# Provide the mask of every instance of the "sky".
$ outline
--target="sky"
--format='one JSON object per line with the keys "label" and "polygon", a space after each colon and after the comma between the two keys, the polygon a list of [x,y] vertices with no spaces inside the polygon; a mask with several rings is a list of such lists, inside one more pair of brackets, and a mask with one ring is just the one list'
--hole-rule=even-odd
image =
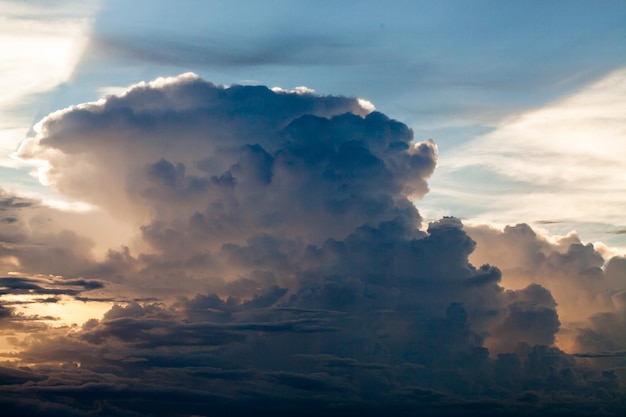
{"label": "sky", "polygon": [[0,1],[0,14],[0,262],[0,405],[11,415],[73,416],[344,415],[624,415],[626,400],[626,217],[626,4],[622,1],[475,1],[177,1]]}

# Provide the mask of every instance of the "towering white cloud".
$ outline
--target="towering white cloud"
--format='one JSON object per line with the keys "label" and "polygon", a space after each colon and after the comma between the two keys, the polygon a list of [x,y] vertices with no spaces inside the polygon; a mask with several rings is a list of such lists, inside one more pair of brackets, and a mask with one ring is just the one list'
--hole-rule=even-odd
{"label": "towering white cloud", "polygon": [[[501,270],[488,264],[477,267],[468,261],[477,246],[458,219],[450,216],[422,227],[422,219],[411,200],[425,195],[438,152],[433,142],[413,143],[413,133],[406,125],[365,107],[356,99],[244,86],[218,87],[191,74],[134,86],[125,93],[56,112],[42,120],[35,135],[23,142],[18,154],[22,159],[44,161],[45,178],[61,192],[110,212],[136,227],[138,241],[124,248],[113,248],[103,261],[89,256],[79,232],[64,240],[46,240],[39,246],[48,251],[64,246],[64,276],[41,283],[28,275],[0,281],[6,293],[54,290],[76,300],[117,302],[103,317],[90,319],[79,328],[50,328],[13,341],[20,360],[34,365],[29,370],[0,369],[0,381],[7,381],[5,403],[10,411],[76,415],[83,413],[158,415],[255,414],[366,415],[414,413],[461,415],[468,403],[481,412],[493,407],[513,416],[532,403],[532,411],[550,415],[552,408],[573,395],[594,399],[598,407],[620,411],[620,389],[614,372],[580,368],[574,359],[553,345],[561,326],[558,295],[551,293],[548,281],[529,280],[507,290],[501,286]],[[20,235],[18,225],[31,207],[7,197],[14,237]],[[556,270],[578,270],[580,265],[560,252],[550,258]],[[531,249],[518,259],[540,260],[534,249],[546,246],[525,229]],[[572,245],[593,268],[601,260],[592,249]],[[0,312],[0,320],[15,322],[15,307],[6,304]],[[22,264],[31,254],[6,248],[2,251]],[[611,317],[598,316],[589,330],[599,334]],[[30,231],[19,236],[22,246],[35,240]],[[112,395],[105,403],[100,402],[103,390]],[[611,271],[621,271],[619,264],[612,264]]]}
{"label": "towering white cloud", "polygon": [[155,246],[159,246],[159,234],[169,228],[197,247],[199,238],[221,245],[225,239],[239,241],[255,233],[280,230],[285,236],[302,237],[307,241],[320,242],[329,237],[344,237],[359,225],[393,219],[402,212],[414,210],[406,197],[423,195],[427,190],[425,179],[432,173],[436,162],[436,147],[431,141],[413,145],[411,131],[404,125],[362,107],[360,100],[337,97],[322,97],[304,93],[273,92],[265,87],[219,87],[206,82],[191,74],[135,86],[122,95],[60,111],[45,118],[39,125],[37,135],[23,142],[17,156],[45,162],[45,180],[65,194],[107,209],[119,216],[147,223],[143,233]]}

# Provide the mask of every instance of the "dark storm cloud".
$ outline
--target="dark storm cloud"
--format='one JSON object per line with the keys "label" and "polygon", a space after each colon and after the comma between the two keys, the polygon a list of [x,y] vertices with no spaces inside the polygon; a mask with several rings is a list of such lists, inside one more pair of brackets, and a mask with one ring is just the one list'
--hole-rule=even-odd
{"label": "dark storm cloud", "polygon": [[513,291],[508,291],[504,294],[509,299],[508,310],[502,322],[498,325],[495,339],[492,343],[492,349],[497,349],[501,351],[515,351],[519,344],[525,343],[531,346],[538,345],[552,345],[555,340],[555,336],[559,329],[560,324],[556,308],[556,303],[548,290],[536,284],[532,284],[523,290]]}
{"label": "dark storm cloud", "polygon": [[26,369],[22,369],[3,367],[0,366],[0,385],[6,385],[21,384],[32,381],[40,381],[44,380],[48,378],[47,376],[36,373]]}
{"label": "dark storm cloud", "polygon": [[[501,286],[502,270],[487,263],[477,267],[468,261],[481,242],[495,237],[487,230],[474,241],[458,218],[447,217],[426,226],[411,200],[425,195],[436,161],[436,146],[430,141],[414,144],[412,131],[404,124],[363,108],[357,99],[278,92],[262,87],[219,87],[190,74],[136,86],[122,95],[56,112],[42,121],[39,133],[22,144],[19,155],[49,162],[48,179],[62,192],[115,213],[136,226],[143,250],[123,248],[110,251],[102,262],[91,261],[53,290],[83,291],[112,288],[137,301],[113,306],[101,319],[89,319],[80,328],[36,334],[21,341],[19,357],[49,379],[25,383],[18,378],[6,390],[12,410],[55,410],[73,404],[67,415],[272,415],[468,415],[548,415],[622,412],[624,396],[616,372],[583,367],[553,344],[561,325],[559,301],[545,280],[530,280],[508,291]],[[590,284],[607,277],[618,282],[624,266],[616,260],[603,272],[601,256],[591,247],[572,240],[566,251],[552,251],[528,226],[517,226],[504,233],[523,250],[520,257],[530,272],[545,269]],[[5,281],[13,291],[40,291],[41,283],[19,278]],[[596,316],[594,331],[601,336],[616,317]],[[26,260],[28,255],[16,252],[12,256]],[[513,261],[503,258],[507,271]],[[624,299],[612,294],[615,305]]]}
{"label": "dark storm cloud", "polygon": [[[218,322],[194,321],[190,323],[191,315],[184,322],[173,312],[166,310],[155,304],[142,306],[134,302],[126,307],[117,307],[106,314],[100,323],[90,322],[81,337],[90,343],[101,344],[108,338],[112,338],[144,348],[185,345],[206,346],[224,345],[231,343],[244,341],[246,332],[263,333],[288,333],[292,334],[334,331],[332,327],[324,326],[325,320],[313,318],[307,318],[288,320],[276,320],[264,322],[259,321],[233,320]],[[240,307],[240,311],[244,311],[249,308],[254,308],[254,303],[243,303]]]}
{"label": "dark storm cloud", "polygon": [[588,353],[577,353],[572,356],[578,357],[585,358],[605,358],[622,357],[626,356],[626,351],[620,351],[616,352],[610,352]]}
{"label": "dark storm cloud", "polygon": [[[339,264],[358,256],[349,247],[329,265],[334,273],[321,281],[311,276],[328,274],[321,264],[298,261],[298,265],[310,265],[311,270],[298,272],[307,283],[291,296],[276,286],[248,300],[198,294],[191,298],[182,298],[174,305],[136,303],[112,308],[101,320],[88,321],[80,332],[62,338],[36,341],[23,356],[30,359],[81,362],[81,370],[65,376],[92,382],[94,377],[82,373],[93,370],[105,385],[114,383],[109,378],[129,381],[127,388],[107,396],[110,406],[141,414],[171,415],[172,403],[178,400],[189,415],[208,409],[219,415],[239,409],[244,415],[253,409],[284,415],[306,409],[313,414],[321,412],[366,415],[381,411],[382,404],[395,415],[415,413],[465,415],[472,412],[540,413],[550,415],[594,413],[602,406],[612,411],[606,415],[619,414],[619,383],[614,373],[578,368],[573,357],[542,343],[551,343],[558,325],[552,294],[537,284],[523,290],[503,292],[493,280],[479,280],[469,287],[463,282],[482,272],[458,261],[456,268],[432,268],[414,283],[408,276],[387,281],[357,271],[350,277]],[[448,257],[468,256],[473,246],[453,219],[432,226],[430,235],[409,241],[414,254],[464,240]],[[491,360],[474,328],[482,323],[501,339],[511,340],[511,349]],[[46,388],[46,392],[79,398],[100,398],[84,384],[85,388],[70,394],[59,386]],[[371,249],[394,240],[382,233],[368,237]],[[23,387],[23,396],[38,398],[42,393],[39,388]],[[224,407],[212,408],[201,399],[204,392]],[[589,408],[583,413],[571,402],[584,400]],[[492,302],[477,306],[479,294]],[[140,408],[145,401],[160,405],[155,408]],[[90,411],[96,405],[89,400],[81,405]],[[368,242],[349,235],[345,242]],[[374,258],[370,267],[385,259]],[[169,381],[178,381],[173,392]],[[325,248],[317,248],[324,260]],[[397,247],[387,253],[403,252]],[[432,273],[431,289],[427,284]]]}
{"label": "dark storm cloud", "polygon": [[40,278],[36,279],[21,277],[0,277],[0,296],[5,295],[56,295],[65,295],[76,296],[86,291],[103,288],[104,284],[102,282],[94,280],[74,280],[46,279]]}

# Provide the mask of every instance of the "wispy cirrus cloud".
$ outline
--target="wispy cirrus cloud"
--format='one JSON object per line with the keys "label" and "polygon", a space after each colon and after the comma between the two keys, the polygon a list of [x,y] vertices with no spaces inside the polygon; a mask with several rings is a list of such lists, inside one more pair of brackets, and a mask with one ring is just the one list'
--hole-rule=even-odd
{"label": "wispy cirrus cloud", "polygon": [[540,221],[548,228],[553,220],[562,220],[551,228],[560,230],[581,228],[592,221],[595,225],[586,227],[585,235],[598,240],[606,238],[602,229],[624,228],[623,208],[626,204],[626,163],[620,155],[626,154],[626,116],[622,110],[626,105],[626,70],[622,69],[610,74],[570,96],[535,110],[528,111],[503,121],[490,133],[480,136],[443,156],[441,167],[434,180],[437,186],[433,197],[463,211],[462,203],[470,208],[465,210],[475,221],[496,222],[503,225],[521,221],[532,222]]}
{"label": "wispy cirrus cloud", "polygon": [[0,4],[0,52],[3,58],[0,64],[0,89],[4,92],[0,98],[0,164],[4,166],[15,166],[16,161],[6,157],[15,150],[19,142],[24,138],[31,127],[33,119],[38,116],[37,95],[48,92],[69,80],[89,39],[90,18],[97,8],[98,1],[87,5],[81,2],[30,2],[3,0]]}

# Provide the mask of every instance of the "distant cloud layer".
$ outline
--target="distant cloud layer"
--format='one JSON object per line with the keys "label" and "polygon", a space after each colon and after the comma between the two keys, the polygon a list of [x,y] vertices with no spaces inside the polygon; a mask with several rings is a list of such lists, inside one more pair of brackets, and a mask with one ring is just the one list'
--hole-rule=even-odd
{"label": "distant cloud layer", "polygon": [[[73,328],[43,324],[0,297],[0,325],[5,334],[27,319],[40,325],[27,337],[13,337],[14,359],[29,367],[0,366],[1,405],[9,414],[66,415],[355,415],[460,415],[474,413],[516,415],[589,415],[602,410],[609,416],[624,412],[624,392],[617,372],[626,341],[607,330],[609,326],[624,326],[624,258],[613,258],[604,270],[602,255],[573,238],[552,245],[523,224],[503,231],[466,227],[453,216],[425,225],[411,200],[424,196],[437,162],[437,147],[431,140],[414,144],[412,130],[355,99],[246,86],[219,87],[190,74],[134,86],[124,93],[50,114],[39,124],[37,134],[25,141],[18,152],[21,159],[39,161],[42,177],[65,195],[101,208],[136,228],[135,240],[99,259],[90,252],[90,240],[61,222],[43,235],[24,224],[39,203],[3,195],[0,204],[9,233],[2,235],[0,295],[30,295],[86,302],[116,302],[105,314]],[[575,323],[563,316],[561,291],[572,291],[587,310]],[[565,321],[586,358],[570,356],[554,345]],[[52,264],[60,277],[41,277]],[[506,256],[493,256],[500,247],[510,248]],[[607,367],[593,356],[608,356]],[[471,253],[483,266],[470,264]]]}

